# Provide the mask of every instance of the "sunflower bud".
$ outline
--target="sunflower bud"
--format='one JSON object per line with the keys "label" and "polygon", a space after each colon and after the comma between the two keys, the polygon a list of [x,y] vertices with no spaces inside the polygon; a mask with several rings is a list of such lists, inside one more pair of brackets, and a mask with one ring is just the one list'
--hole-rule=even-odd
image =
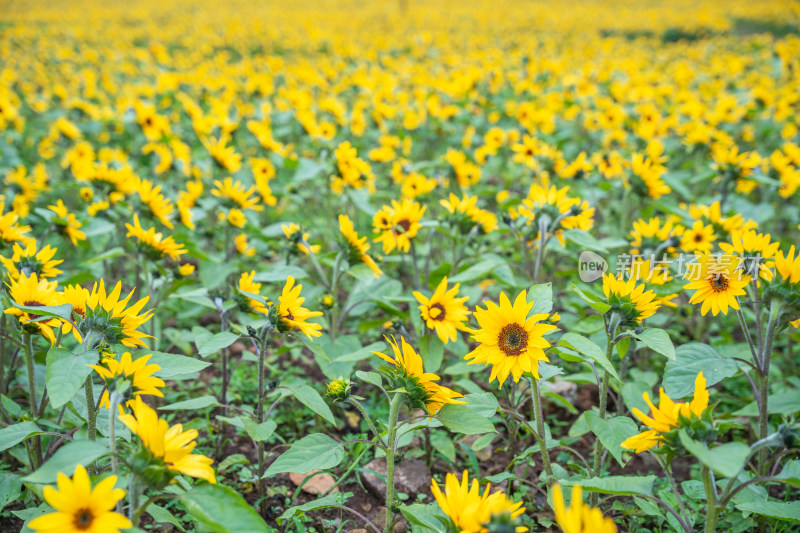
{"label": "sunflower bud", "polygon": [[349,397],[352,386],[352,384],[349,378],[340,378],[329,382],[326,389],[326,395],[334,402],[338,402],[346,400]]}

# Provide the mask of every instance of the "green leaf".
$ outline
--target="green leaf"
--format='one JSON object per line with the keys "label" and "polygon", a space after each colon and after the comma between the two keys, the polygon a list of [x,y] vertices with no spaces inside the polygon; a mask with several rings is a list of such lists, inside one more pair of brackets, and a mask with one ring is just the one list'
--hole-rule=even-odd
{"label": "green leaf", "polygon": [[753,502],[746,502],[737,504],[736,508],[740,510],[789,522],[796,523],[800,523],[800,501],[783,502],[769,501],[755,501]]}
{"label": "green leaf", "polygon": [[47,352],[46,361],[46,383],[51,405],[55,409],[59,408],[69,402],[82,387],[86,379],[94,370],[87,365],[99,363],[99,355],[97,351],[93,350],[74,355],[71,351],[60,348],[54,347]]}
{"label": "green leaf", "polygon": [[37,470],[23,479],[24,483],[50,484],[55,483],[59,472],[72,477],[77,465],[87,465],[109,452],[108,448],[98,441],[82,440],[74,440],[59,448],[49,460]]}
{"label": "green leaf", "polygon": [[25,306],[13,301],[13,307],[15,307],[21,311],[36,315],[39,317],[34,322],[49,318],[59,318],[67,321],[71,321],[71,319],[73,308],[72,304],[63,304],[55,306]]}
{"label": "green leaf", "polygon": [[656,328],[647,328],[638,334],[634,334],[635,338],[642,342],[651,349],[660,354],[664,355],[668,358],[674,361],[676,360],[676,352],[672,342],[668,334],[665,330]]}
{"label": "green leaf", "polygon": [[667,395],[673,399],[683,398],[694,391],[696,376],[702,371],[708,387],[736,374],[738,370],[738,365],[734,360],[724,357],[712,347],[702,343],[692,342],[679,346],[676,350],[676,359],[667,362],[664,373],[663,386]]}
{"label": "green leaf", "polygon": [[495,269],[508,263],[499,256],[492,254],[486,254],[481,261],[456,274],[453,278],[448,278],[448,283],[460,283],[467,282],[486,277],[489,274]]}
{"label": "green leaf", "polygon": [[214,396],[208,395],[167,405],[160,408],[162,410],[188,410],[201,409],[220,405]]}
{"label": "green leaf", "polygon": [[560,484],[568,486],[580,485],[583,490],[590,492],[596,492],[605,494],[624,495],[652,495],[653,485],[656,478],[655,474],[648,476],[613,476],[595,477],[583,480],[575,480],[571,481],[565,480],[559,481]]}
{"label": "green leaf", "polygon": [[10,473],[0,473],[0,512],[4,509],[6,505],[18,499],[21,495],[22,484],[18,475]]}
{"label": "green leaf", "polygon": [[423,365],[426,372],[436,373],[440,368],[444,357],[444,344],[438,336],[433,334],[428,334],[419,339],[419,349],[420,355],[423,361]]}
{"label": "green leaf", "polygon": [[464,400],[468,402],[467,405],[470,409],[479,414],[480,416],[488,418],[494,415],[499,408],[499,404],[494,394],[490,392],[481,392],[479,393],[472,393],[465,395]]}
{"label": "green leaf", "polygon": [[33,421],[27,421],[11,425],[10,425],[0,430],[0,452],[10,448],[14,446],[28,438],[41,432],[41,430]]}
{"label": "green leaf", "polygon": [[336,422],[330,409],[318,392],[312,387],[307,384],[288,387],[296,398],[307,407],[331,424],[335,425]]}
{"label": "green leaf", "polygon": [[207,339],[201,340],[197,340],[197,347],[199,355],[204,357],[213,354],[217,353],[221,350],[233,344],[240,337],[236,334],[231,332],[220,332]]}
{"label": "green leaf", "polygon": [[571,286],[574,291],[587,303],[600,314],[604,314],[611,309],[611,306],[592,295],[585,292],[573,283],[572,282]]}
{"label": "green leaf", "polygon": [[559,346],[564,345],[579,353],[588,357],[593,361],[598,364],[615,378],[619,381],[619,377],[611,361],[607,358],[604,350],[599,346],[587,338],[576,333],[566,332],[559,340]]}
{"label": "green leaf", "polygon": [[325,434],[316,433],[307,436],[293,443],[291,447],[270,465],[263,477],[270,477],[280,473],[294,473],[303,474],[315,469],[325,469],[332,468],[340,464],[344,457],[344,450],[342,445]]}
{"label": "green leaf", "polygon": [[534,304],[531,310],[531,314],[546,313],[550,313],[553,306],[553,302],[552,283],[543,283],[534,285],[530,288],[527,294],[528,303],[533,302]]}
{"label": "green leaf", "polygon": [[567,240],[576,244],[583,248],[602,253],[608,253],[608,251],[599,241],[586,231],[577,229],[569,229],[564,232],[564,236]]}
{"label": "green leaf", "polygon": [[296,280],[308,277],[307,271],[299,267],[291,265],[272,265],[268,271],[256,273],[254,277],[255,282],[263,283],[280,282],[285,283],[288,277],[291,276]]}
{"label": "green leaf", "polygon": [[440,453],[452,463],[455,463],[456,457],[456,450],[453,441],[448,433],[443,431],[432,431],[430,437],[430,442],[434,449]]}
{"label": "green leaf", "polygon": [[382,379],[379,373],[374,372],[356,371],[355,375],[359,379],[366,382],[378,387],[382,387]]}
{"label": "green leaf", "polygon": [[307,512],[315,510],[321,509],[335,505],[342,505],[348,498],[349,496],[336,492],[327,496],[306,503],[298,506],[289,507],[277,520],[278,524],[282,525],[284,521],[296,517],[303,518]]}
{"label": "green leaf", "polygon": [[192,374],[201,371],[211,365],[212,363],[195,358],[175,354],[159,352],[152,352],[144,350],[140,350],[137,354],[144,355],[148,353],[153,353],[148,363],[157,365],[162,368],[153,374],[163,379],[166,379],[181,375]]}
{"label": "green leaf", "polygon": [[180,500],[187,512],[196,520],[202,529],[214,533],[269,533],[270,529],[264,521],[240,495],[230,488],[219,484],[206,484],[197,486],[180,496]]}
{"label": "green leaf", "polygon": [[437,505],[427,505],[419,503],[415,503],[410,505],[401,505],[399,509],[402,514],[412,525],[412,531],[420,533],[446,533],[450,530],[449,525],[450,521],[443,513]]}
{"label": "green leaf", "polygon": [[595,413],[591,411],[587,411],[585,415],[585,419],[591,431],[595,434],[602,444],[623,468],[627,462],[623,460],[623,449],[620,445],[628,438],[638,433],[638,429],[636,423],[628,417],[620,416],[608,419],[602,419]]}
{"label": "green leaf", "polygon": [[737,476],[750,454],[750,447],[746,444],[742,442],[732,442],[716,446],[710,449],[703,443],[693,440],[688,434],[684,428],[679,433],[680,441],[686,449],[706,466],[722,476],[729,478]]}
{"label": "green leaf", "polygon": [[259,425],[255,420],[242,416],[241,420],[248,435],[256,442],[265,441],[271,437],[277,427],[277,423],[271,420],[267,420]]}
{"label": "green leaf", "polygon": [[791,460],[786,463],[780,473],[775,477],[780,480],[789,485],[796,488],[800,488],[800,460]]}
{"label": "green leaf", "polygon": [[496,431],[491,421],[466,405],[445,404],[435,416],[448,429],[457,433],[462,433],[470,435],[475,434],[480,434]]}
{"label": "green leaf", "polygon": [[[767,408],[768,414],[777,414],[790,416],[800,411],[800,390],[796,389],[788,389],[768,395]],[[756,402],[752,402],[733,413],[736,416],[747,416],[754,417],[758,416],[758,407]]]}
{"label": "green leaf", "polygon": [[185,529],[178,519],[167,509],[151,502],[147,507],[146,512],[153,518],[154,522],[161,523],[168,523],[173,525],[181,531],[185,531]]}

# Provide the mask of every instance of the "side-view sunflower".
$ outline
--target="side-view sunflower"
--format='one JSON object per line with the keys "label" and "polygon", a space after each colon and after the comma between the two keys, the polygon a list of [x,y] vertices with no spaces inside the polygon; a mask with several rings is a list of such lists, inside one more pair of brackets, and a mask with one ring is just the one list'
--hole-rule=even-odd
{"label": "side-view sunflower", "polygon": [[[57,282],[39,278],[34,272],[31,276],[20,275],[17,279],[13,279],[7,284],[9,288],[9,295],[12,301],[27,307],[43,307],[59,305],[59,297],[56,291]],[[34,313],[23,311],[16,307],[11,307],[4,310],[4,314],[16,315],[24,328],[31,328],[34,332],[38,329],[41,334],[50,341],[51,345],[55,343],[55,335],[53,329],[59,327],[62,321],[54,318],[48,320],[34,321],[40,317]]]}
{"label": "side-view sunflower", "polygon": [[[216,483],[215,473],[212,467],[213,459],[200,454],[192,454],[196,444],[198,433],[195,429],[184,431],[181,424],[170,426],[167,421],[159,418],[155,410],[146,405],[139,395],[131,406],[132,414],[119,415],[119,420],[141,439],[142,444],[150,457],[150,462],[165,466],[167,470],[184,474],[188,476],[205,480],[211,483]],[[167,482],[171,479],[171,475],[166,475]]]}
{"label": "side-view sunflower", "polygon": [[549,361],[544,350],[550,347],[550,343],[543,336],[555,330],[556,326],[542,322],[548,319],[549,314],[539,313],[528,316],[535,302],[527,302],[527,293],[523,289],[512,305],[506,293],[500,293],[500,305],[484,299],[486,310],[477,306],[474,315],[481,328],[471,331],[473,337],[480,345],[464,357],[472,364],[480,364],[493,365],[489,382],[498,379],[500,388],[511,374],[516,383],[525,372],[531,373],[535,379],[539,380],[538,361]]}
{"label": "side-view sunflower", "polygon": [[469,329],[465,324],[470,313],[465,304],[469,296],[457,297],[460,284],[457,283],[453,288],[447,290],[447,277],[444,277],[437,287],[433,295],[429,298],[417,291],[413,292],[414,297],[420,302],[419,310],[428,327],[434,330],[443,343],[456,342],[458,330],[465,331]]}
{"label": "side-view sunflower", "polygon": [[501,490],[490,493],[490,484],[487,484],[481,495],[478,479],[473,479],[471,485],[467,471],[463,471],[461,483],[456,476],[450,473],[447,474],[443,492],[436,481],[432,480],[431,491],[441,509],[452,521],[457,531],[461,533],[486,533],[490,531],[514,531],[518,533],[523,533],[529,529],[523,526],[514,526],[514,521],[526,511],[521,502],[514,502]]}
{"label": "side-view sunflower", "polygon": [[125,490],[114,488],[118,477],[114,475],[105,478],[93,488],[88,473],[82,465],[77,465],[71,479],[63,473],[58,473],[57,484],[58,489],[48,486],[43,489],[43,495],[46,502],[54,508],[55,512],[45,514],[32,520],[28,525],[35,533],[115,533],[133,526],[128,518],[114,511],[115,506],[125,495]]}
{"label": "side-view sunflower", "polygon": [[77,245],[78,241],[86,240],[85,233],[78,228],[82,228],[82,223],[77,220],[74,213],[70,213],[64,204],[63,200],[59,199],[56,204],[47,207],[56,214],[57,218],[55,222],[63,227],[63,230],[66,235],[71,241],[73,245]]}
{"label": "side-view sunflower", "polygon": [[167,256],[176,261],[179,261],[181,255],[186,253],[187,251],[182,244],[177,242],[171,237],[163,237],[162,233],[156,232],[154,227],[146,230],[140,225],[138,215],[134,214],[134,225],[125,223],[128,230],[126,237],[133,237],[139,244],[144,254],[154,260],[157,260]]}
{"label": "side-view sunflower", "polygon": [[653,291],[645,291],[645,284],[637,284],[637,277],[631,277],[627,280],[622,280],[611,274],[605,274],[603,278],[603,291],[611,308],[607,313],[615,313],[620,321],[618,325],[622,327],[636,327],[645,319],[653,315],[660,307],[661,301]]}
{"label": "side-view sunflower", "polygon": [[[260,296],[260,292],[262,284],[254,281],[255,271],[241,274],[238,284],[238,288],[240,292],[255,294]],[[265,299],[263,302],[255,299],[247,297],[247,302],[252,310],[257,313],[268,315],[269,309],[269,301]]]}
{"label": "side-view sunflower", "polygon": [[[127,404],[132,404],[133,398],[142,395],[151,395],[163,398],[163,393],[158,389],[165,386],[164,380],[152,375],[162,368],[157,364],[147,364],[153,354],[145,355],[134,360],[128,351],[121,355],[119,360],[110,357],[103,360],[101,365],[89,365],[109,384],[120,377],[129,381],[131,388],[132,398]],[[110,396],[108,386],[101,396],[99,407],[110,408]]]}
{"label": "side-view sunflower", "polygon": [[340,214],[338,218],[340,231],[346,244],[345,252],[350,262],[360,261],[369,267],[377,278],[383,273],[377,265],[371,256],[367,253],[370,247],[366,237],[360,237],[355,230],[352,222],[347,215]]}
{"label": "side-view sunflower", "polygon": [[13,243],[13,254],[10,259],[0,256],[0,261],[6,269],[9,275],[13,279],[17,278],[21,275],[29,276],[35,273],[40,278],[52,278],[63,272],[55,267],[62,262],[62,260],[53,260],[58,248],[46,245],[38,251],[36,240],[31,240],[24,247],[17,243]]}
{"label": "side-view sunflower", "polygon": [[770,267],[780,246],[779,242],[771,242],[771,234],[762,234],[752,230],[732,233],[730,243],[721,242],[718,247],[727,254],[738,254],[744,261],[743,266],[746,272],[752,276],[758,272],[758,276],[769,281],[773,275]]}
{"label": "side-view sunflower", "polygon": [[674,402],[661,387],[659,391],[660,399],[658,408],[651,401],[648,392],[643,393],[643,398],[650,408],[652,416],[647,416],[637,408],[632,409],[632,413],[647,426],[651,428],[620,443],[623,448],[633,450],[636,454],[661,445],[664,441],[664,434],[680,426],[679,417],[692,418],[700,418],[709,405],[709,394],[706,388],[706,381],[701,371],[696,377],[694,396],[691,402]]}
{"label": "side-view sunflower", "polygon": [[34,239],[26,234],[32,230],[31,226],[27,225],[18,225],[19,215],[13,211],[5,212],[5,202],[0,199],[0,241],[11,242],[20,242],[26,245]]}
{"label": "side-view sunflower", "polygon": [[751,276],[742,271],[740,258],[733,255],[716,255],[704,254],[696,257],[698,263],[689,265],[685,276],[690,282],[683,288],[697,290],[690,299],[691,304],[701,303],[701,313],[704,317],[710,311],[715,317],[720,312],[727,315],[729,308],[737,310],[740,308],[736,297],[747,294],[745,288],[751,282]]}
{"label": "side-view sunflower", "polygon": [[301,306],[306,299],[300,296],[302,285],[294,285],[295,281],[293,277],[289,276],[281,294],[279,298],[279,330],[286,331],[293,329],[297,329],[308,336],[309,338],[321,336],[322,325],[306,321],[311,318],[322,316],[322,312],[313,312]]}
{"label": "side-view sunflower", "polygon": [[441,378],[437,374],[424,372],[421,356],[401,337],[400,347],[394,339],[387,339],[393,351],[393,358],[379,352],[372,352],[394,367],[383,373],[393,384],[394,388],[404,388],[407,392],[409,400],[413,407],[424,408],[432,415],[439,411],[444,404],[462,404],[466,402],[455,399],[463,396],[448,388],[435,383]]}
{"label": "side-view sunflower", "polygon": [[556,521],[563,533],[616,533],[617,529],[616,525],[610,518],[604,517],[601,510],[582,503],[582,488],[576,484],[572,490],[571,500],[569,508],[566,507],[563,492],[560,485],[556,484],[553,488],[552,500]]}

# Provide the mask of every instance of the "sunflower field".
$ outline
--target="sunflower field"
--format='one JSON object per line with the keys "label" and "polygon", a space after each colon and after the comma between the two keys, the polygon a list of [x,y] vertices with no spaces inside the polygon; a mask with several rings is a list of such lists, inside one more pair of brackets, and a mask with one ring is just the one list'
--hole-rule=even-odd
{"label": "sunflower field", "polygon": [[0,1],[0,458],[0,533],[231,532],[443,533],[800,532],[800,135],[800,3],[790,0],[569,0],[560,4],[532,0],[250,1],[238,0]]}

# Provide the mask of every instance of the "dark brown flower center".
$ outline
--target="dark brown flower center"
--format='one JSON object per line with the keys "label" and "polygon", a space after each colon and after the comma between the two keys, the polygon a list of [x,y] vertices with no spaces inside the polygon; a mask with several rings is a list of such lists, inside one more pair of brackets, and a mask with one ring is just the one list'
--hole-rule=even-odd
{"label": "dark brown flower center", "polygon": [[[33,300],[26,300],[23,304],[24,306],[29,307],[35,307],[44,306],[44,304],[40,302]],[[30,318],[34,320],[40,317],[42,315],[39,315],[32,313],[29,312],[27,313]]]}
{"label": "dark brown flower center", "polygon": [[508,356],[516,356],[521,354],[527,348],[528,334],[526,330],[520,325],[516,323],[511,323],[502,328],[498,337],[498,347]]}
{"label": "dark brown flower center", "polygon": [[694,242],[699,243],[703,241],[703,235],[698,233],[699,234],[695,234],[694,238]]}
{"label": "dark brown flower center", "polygon": [[397,226],[400,226],[402,229],[401,233],[404,233],[409,231],[411,224],[411,222],[407,219],[403,219],[397,222]]}
{"label": "dark brown flower center", "polygon": [[73,526],[77,529],[82,531],[90,529],[92,525],[94,517],[90,509],[83,508],[78,510],[74,515]]}
{"label": "dark brown flower center", "polygon": [[445,309],[443,305],[439,303],[436,303],[429,307],[428,313],[430,318],[433,320],[440,321],[444,320],[446,315]]}
{"label": "dark brown flower center", "polygon": [[729,280],[726,276],[719,274],[715,274],[710,280],[711,288],[716,292],[723,292],[727,290],[729,286]]}

